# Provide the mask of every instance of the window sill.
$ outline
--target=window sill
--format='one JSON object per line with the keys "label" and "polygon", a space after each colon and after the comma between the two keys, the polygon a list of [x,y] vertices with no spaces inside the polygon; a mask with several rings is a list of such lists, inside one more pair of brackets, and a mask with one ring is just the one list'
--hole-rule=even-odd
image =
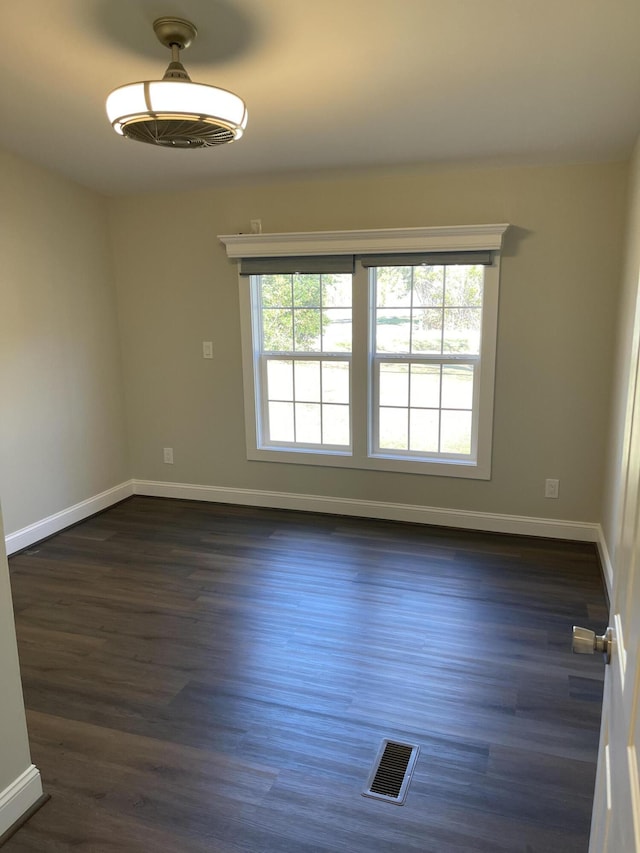
{"label": "window sill", "polygon": [[489,466],[463,460],[423,461],[375,456],[360,456],[346,452],[342,453],[311,452],[304,450],[258,448],[249,450],[246,457],[251,461],[274,462],[279,463],[389,472],[469,479],[490,480],[491,474]]}

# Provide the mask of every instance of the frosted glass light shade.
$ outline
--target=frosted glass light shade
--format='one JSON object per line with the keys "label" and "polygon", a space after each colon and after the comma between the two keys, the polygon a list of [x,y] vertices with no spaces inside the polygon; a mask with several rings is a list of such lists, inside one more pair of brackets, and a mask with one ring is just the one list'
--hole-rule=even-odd
{"label": "frosted glass light shade", "polygon": [[247,111],[243,100],[232,92],[208,85],[181,80],[163,80],[132,83],[114,90],[107,98],[106,109],[109,120],[117,133],[138,140],[160,145],[179,147],[201,147],[233,141],[241,137],[247,124]]}

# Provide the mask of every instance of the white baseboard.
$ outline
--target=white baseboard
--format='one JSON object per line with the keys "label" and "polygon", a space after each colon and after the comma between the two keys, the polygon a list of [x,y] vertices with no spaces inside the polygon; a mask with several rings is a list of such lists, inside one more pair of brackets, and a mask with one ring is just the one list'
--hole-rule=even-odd
{"label": "white baseboard", "polygon": [[140,480],[130,480],[10,534],[5,537],[7,554],[12,554],[54,534],[134,494],[285,509],[381,519],[476,530],[598,543],[609,583],[612,576],[611,567],[600,524],[530,517],[394,503],[248,489]]}
{"label": "white baseboard", "polygon": [[392,503],[256,490],[138,480],[133,480],[133,494],[296,510],[392,520],[485,531],[592,542],[599,542],[599,524],[499,514]]}
{"label": "white baseboard", "polygon": [[133,494],[133,481],[127,481],[21,529],[9,534],[5,538],[7,554],[10,555],[54,534],[96,513],[101,511]]}
{"label": "white baseboard", "polygon": [[41,779],[39,769],[32,765],[0,793],[0,837],[12,827],[43,795]]}
{"label": "white baseboard", "polygon": [[608,594],[609,602],[612,602],[613,576],[613,566],[604,533],[601,525],[597,525],[598,529],[598,535],[597,544]]}

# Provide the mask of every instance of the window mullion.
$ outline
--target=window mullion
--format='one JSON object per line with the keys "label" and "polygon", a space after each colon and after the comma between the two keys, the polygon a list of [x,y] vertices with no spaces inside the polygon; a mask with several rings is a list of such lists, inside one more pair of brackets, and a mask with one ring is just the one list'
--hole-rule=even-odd
{"label": "window mullion", "polygon": [[[292,403],[294,444],[297,440],[297,364],[297,360],[295,354],[292,359],[292,364],[293,372],[292,376],[293,398]],[[294,336],[293,345],[295,349],[295,326],[294,329]]]}
{"label": "window mullion", "polygon": [[373,335],[370,326],[371,307],[369,294],[370,288],[368,271],[357,262],[353,277],[352,314],[353,329],[351,376],[351,414],[353,459],[366,459],[368,452],[369,434],[368,427],[371,387],[373,379],[373,367],[370,363],[369,352]]}
{"label": "window mullion", "polygon": [[441,318],[440,341],[440,352],[444,354],[444,344],[445,322],[445,309],[447,297],[447,268],[446,265],[443,269],[443,302],[441,310]]}
{"label": "window mullion", "polygon": [[442,448],[442,404],[443,368],[444,364],[441,364],[439,374],[439,387],[438,410],[438,451],[441,452]]}
{"label": "window mullion", "polygon": [[411,397],[412,375],[412,363],[410,359],[407,362],[407,368],[408,374],[407,378],[408,382],[407,399],[407,439],[408,449],[411,449],[412,444],[411,415]]}
{"label": "window mullion", "polygon": [[[323,383],[323,366],[324,362],[321,358],[319,361],[319,403],[320,425],[320,442],[324,443],[325,430],[324,429],[324,409],[323,400],[324,396]],[[324,312],[324,296],[323,277],[320,273],[319,280],[319,296],[320,318],[320,354],[324,353],[324,322],[323,318]]]}
{"label": "window mullion", "polygon": [[323,372],[324,374],[323,367],[324,363],[322,359],[319,362],[319,403],[320,425],[320,439],[321,443],[324,443],[324,410],[323,399],[324,395],[323,384],[324,379]]}
{"label": "window mullion", "polygon": [[411,449],[412,444],[411,425],[411,382],[412,378],[411,361],[411,356],[413,352],[414,307],[414,295],[415,291],[414,282],[414,275],[415,271],[413,267],[411,268],[410,289],[410,315],[409,319],[410,323],[409,334],[409,358],[407,362],[407,449]]}

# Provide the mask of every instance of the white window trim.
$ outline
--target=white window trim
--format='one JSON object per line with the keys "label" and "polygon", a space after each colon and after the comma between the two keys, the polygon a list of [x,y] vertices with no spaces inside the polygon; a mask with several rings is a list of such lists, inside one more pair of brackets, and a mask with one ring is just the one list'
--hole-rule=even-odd
{"label": "white window trim", "polygon": [[234,259],[255,257],[314,256],[343,254],[388,253],[446,251],[501,250],[503,236],[509,224],[409,228],[368,230],[276,233],[221,235],[217,238],[225,245],[228,257]]}
{"label": "white window trim", "polygon": [[371,403],[367,393],[372,384],[368,364],[362,363],[366,347],[367,329],[358,327],[356,317],[367,317],[367,312],[356,309],[355,298],[367,298],[368,282],[357,282],[359,276],[367,277],[367,271],[356,264],[354,296],[354,317],[352,365],[353,376],[368,376],[367,385],[352,381],[352,451],[345,453],[321,449],[270,450],[258,447],[257,416],[261,406],[255,379],[256,354],[252,324],[253,310],[249,277],[240,277],[240,302],[247,456],[250,460],[413,473],[472,479],[490,479],[499,283],[500,251],[508,224],[345,231],[219,235],[230,259],[287,256],[313,256],[347,254],[490,250],[495,252],[493,265],[485,267],[482,341],[478,382],[478,443],[476,460],[444,459],[418,461],[369,455],[370,437],[367,424]]}

